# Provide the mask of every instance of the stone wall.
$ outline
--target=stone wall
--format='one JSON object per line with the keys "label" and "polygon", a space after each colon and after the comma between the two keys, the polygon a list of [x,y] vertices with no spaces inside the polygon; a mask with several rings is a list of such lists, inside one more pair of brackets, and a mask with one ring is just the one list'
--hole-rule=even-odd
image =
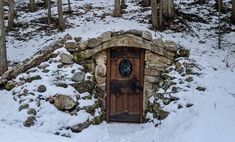
{"label": "stone wall", "polygon": [[149,98],[153,95],[155,87],[154,86],[160,82],[160,78],[161,74],[168,66],[172,64],[173,60],[168,58],[154,53],[150,51],[146,51],[145,54],[145,63],[144,80],[144,103],[143,110],[146,110]]}
{"label": "stone wall", "polygon": [[[85,67],[94,73],[94,79],[103,94],[99,98],[105,106],[106,89],[107,57],[107,49],[114,47],[118,47],[123,48],[121,47],[138,48],[145,49],[145,57],[144,80],[144,94],[143,107],[145,114],[149,108],[149,98],[153,96],[156,92],[159,87],[158,83],[159,84],[162,78],[162,74],[165,72],[166,68],[170,66],[175,62],[175,58],[182,56],[189,56],[189,50],[185,49],[171,41],[164,41],[160,38],[161,39],[153,39],[150,32],[144,32],[135,30],[131,30],[126,32],[121,31],[119,32],[107,32],[103,33],[100,37],[90,39],[86,41],[79,41],[74,48],[73,52],[74,58],[76,62],[84,64]],[[67,46],[66,48],[71,50],[71,46]]]}
{"label": "stone wall", "polygon": [[103,104],[104,107],[101,107],[105,109],[106,108],[105,106],[106,102],[105,104],[106,92],[106,82],[107,70],[106,66],[107,60],[107,55],[106,51],[102,51],[98,53],[97,53],[95,57],[94,55],[95,61],[95,72],[94,70],[96,85],[97,83],[97,87],[101,89],[100,93],[104,93],[99,95],[99,99]]}

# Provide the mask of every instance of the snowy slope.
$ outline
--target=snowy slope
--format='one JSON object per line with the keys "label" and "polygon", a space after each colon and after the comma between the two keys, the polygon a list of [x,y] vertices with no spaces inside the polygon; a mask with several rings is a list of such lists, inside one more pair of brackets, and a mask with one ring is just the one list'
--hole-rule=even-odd
{"label": "snowy slope", "polygon": [[[18,112],[18,105],[13,99],[10,92],[3,90],[0,91],[0,139],[9,142],[15,141],[34,142],[42,141],[47,142],[61,141],[108,142],[140,142],[144,141],[149,142],[178,142],[182,141],[187,142],[235,142],[235,136],[235,63],[235,32],[224,33],[222,45],[222,49],[217,49],[217,37],[215,33],[218,20],[216,16],[207,16],[211,18],[208,24],[190,22],[191,29],[194,29],[195,34],[191,35],[187,33],[176,33],[171,31],[159,32],[155,32],[148,29],[149,25],[146,18],[140,23],[141,19],[148,15],[150,11],[139,11],[140,7],[130,1],[133,0],[127,0],[128,8],[122,18],[114,18],[110,16],[112,12],[113,1],[109,0],[82,0],[84,1],[70,0],[74,4],[73,8],[90,4],[94,7],[103,7],[93,10],[79,9],[85,16],[73,16],[66,19],[73,26],[60,33],[52,32],[49,36],[46,32],[37,33],[33,32],[32,38],[26,41],[17,40],[14,36],[7,36],[8,56],[9,61],[20,61],[31,56],[38,50],[51,43],[55,39],[68,33],[75,37],[80,36],[84,39],[95,37],[106,31],[113,31],[133,29],[144,30],[150,31],[157,38],[161,37],[166,40],[172,40],[190,49],[191,53],[190,59],[195,61],[199,66],[201,75],[194,78],[194,82],[184,86],[187,91],[183,91],[177,94],[180,99],[178,103],[185,104],[189,102],[195,104],[191,108],[176,110],[170,107],[167,109],[172,110],[169,116],[161,122],[156,120],[152,123],[142,124],[124,124],[114,123],[108,124],[105,122],[97,126],[91,126],[80,133],[70,133],[71,138],[66,138],[53,135],[53,129],[56,129],[55,123],[48,124],[46,127],[23,128],[22,123],[26,116]],[[31,14],[22,12],[22,16],[17,19],[17,21],[24,22],[28,22],[33,19],[45,15],[46,11],[42,9],[37,12]],[[182,11],[198,14],[212,12],[206,8],[199,10],[195,6],[188,9],[181,5]],[[32,24],[28,31],[20,29],[17,33],[21,36],[23,36],[22,32],[27,33],[34,31],[38,27]],[[195,89],[198,86],[206,87],[206,92],[200,92]],[[105,19],[100,18],[104,12],[107,15]],[[45,118],[50,118],[50,114],[46,114]],[[57,117],[66,117],[63,113]],[[56,7],[53,7],[54,13],[56,13]],[[235,25],[229,25],[234,29]],[[57,113],[54,109],[51,113]],[[66,122],[59,118],[62,123]],[[187,3],[193,1],[183,1]],[[232,5],[225,3],[230,7]],[[157,127],[154,126],[160,123]]]}
{"label": "snowy slope", "polygon": [[1,141],[8,142],[16,142],[14,141],[21,142],[55,142],[74,142],[76,141],[68,138],[62,137],[61,137],[53,135],[43,133],[35,132],[23,129],[10,126],[6,125],[4,125],[0,124],[1,129],[0,130],[1,136]]}

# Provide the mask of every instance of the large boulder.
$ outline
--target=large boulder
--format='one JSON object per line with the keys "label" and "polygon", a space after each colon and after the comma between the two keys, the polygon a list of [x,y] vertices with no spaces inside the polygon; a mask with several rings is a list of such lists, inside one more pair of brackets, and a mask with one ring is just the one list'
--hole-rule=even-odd
{"label": "large boulder", "polygon": [[145,31],[142,33],[142,38],[146,39],[147,40],[152,41],[153,37],[152,39],[152,35],[151,32]]}
{"label": "large boulder", "polygon": [[164,48],[165,45],[163,39],[161,38],[157,38],[159,39],[153,39],[153,44],[161,48]]}
{"label": "large boulder", "polygon": [[77,72],[73,75],[72,80],[72,81],[79,82],[83,81],[85,78],[85,73],[81,71]]}
{"label": "large boulder", "polygon": [[166,118],[169,114],[170,113],[162,109],[160,104],[156,102],[150,106],[150,112],[152,112],[155,119],[156,117],[157,119],[162,120]]}
{"label": "large boulder", "polygon": [[66,41],[65,46],[66,49],[72,49],[76,48],[76,41],[70,40],[68,41]]}
{"label": "large boulder", "polygon": [[77,132],[78,133],[87,128],[91,125],[92,122],[91,122],[87,120],[86,122],[77,124],[71,127],[72,132]]}
{"label": "large boulder", "polygon": [[86,92],[90,92],[88,93],[93,94],[95,87],[95,83],[91,81],[83,81],[85,82],[80,82],[72,84],[71,84],[77,91],[81,93]]}
{"label": "large boulder", "polygon": [[159,110],[155,110],[154,113],[154,117],[160,119],[158,120],[162,120],[166,118],[169,114],[170,113],[161,109],[157,109]]}
{"label": "large boulder", "polygon": [[60,94],[57,94],[54,98],[54,104],[57,109],[62,110],[71,110],[77,106],[77,102],[76,102],[69,96],[64,95]]}
{"label": "large boulder", "polygon": [[22,124],[26,127],[30,127],[34,125],[36,120],[35,116],[29,116],[25,122]]}
{"label": "large boulder", "polygon": [[80,41],[77,45],[78,52],[79,51],[83,51],[87,49],[87,47],[88,41]]}
{"label": "large boulder", "polygon": [[185,80],[185,81],[190,82],[194,81],[193,80],[193,77],[189,76],[191,77],[187,77]]}
{"label": "large boulder", "polygon": [[34,76],[30,77],[29,77],[25,79],[22,78],[22,79],[19,80],[25,80],[25,82],[30,83],[36,80],[41,80],[43,78],[39,75]]}
{"label": "large boulder", "polygon": [[34,108],[30,108],[27,112],[27,114],[31,115],[36,116],[37,112]]}
{"label": "large boulder", "polygon": [[37,91],[43,93],[44,91],[45,93],[47,89],[45,85],[40,85],[37,90]]}
{"label": "large boulder", "polygon": [[12,81],[8,81],[6,85],[5,86],[6,90],[10,91],[15,87],[17,86],[16,82]]}
{"label": "large boulder", "polygon": [[166,41],[167,47],[166,45],[166,50],[173,52],[177,52],[177,44],[175,42],[171,41]]}
{"label": "large boulder", "polygon": [[92,38],[88,40],[87,47],[90,48],[94,48],[101,44],[102,42],[102,40],[96,38]]}
{"label": "large boulder", "polygon": [[143,32],[139,30],[131,29],[133,30],[128,30],[127,33],[137,36],[141,37]]}
{"label": "large boulder", "polygon": [[65,43],[65,48],[70,52],[75,52],[76,51],[76,47],[77,45],[76,41],[72,40],[70,40]]}
{"label": "large boulder", "polygon": [[73,62],[73,57],[70,55],[65,53],[61,53],[60,58],[61,56],[61,62],[64,64],[72,64]]}
{"label": "large boulder", "polygon": [[190,51],[189,50],[185,48],[182,48],[178,50],[177,53],[179,57],[189,57]]}
{"label": "large boulder", "polygon": [[101,36],[102,37],[102,41],[105,42],[111,40],[111,36],[112,34],[109,30],[108,32],[104,32]]}
{"label": "large boulder", "polygon": [[26,109],[30,108],[29,107],[29,104],[23,104],[19,106],[19,111]]}
{"label": "large boulder", "polygon": [[106,65],[104,64],[98,64],[95,69],[95,76],[98,77],[105,77],[106,75]]}

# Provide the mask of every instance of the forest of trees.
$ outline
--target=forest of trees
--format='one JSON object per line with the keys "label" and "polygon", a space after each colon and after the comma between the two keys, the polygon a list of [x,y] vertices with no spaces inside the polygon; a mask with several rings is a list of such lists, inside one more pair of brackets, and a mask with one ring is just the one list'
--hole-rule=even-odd
{"label": "forest of trees", "polygon": [[[17,12],[15,9],[15,1],[13,0],[0,0],[0,20],[1,18],[0,27],[0,75],[2,75],[7,69],[7,62],[5,36],[5,29],[8,31],[13,31],[15,23],[14,24],[15,14],[16,16]],[[152,16],[151,17],[152,26],[154,30],[161,29],[161,28],[164,22],[167,21],[171,20],[175,18],[175,8],[173,4],[173,0],[143,0],[142,2],[142,6],[149,7],[151,7]],[[58,18],[58,29],[62,31],[64,31],[66,27],[64,18],[63,13],[63,7],[62,0],[56,0],[57,4]],[[127,5],[125,4],[125,0],[114,0],[113,16],[116,17],[121,17],[123,12],[122,13],[123,9],[127,8]],[[45,4],[47,9],[48,25],[51,25],[52,23],[51,5],[52,1],[50,0],[42,0]],[[8,11],[8,23],[6,27],[7,28],[5,28],[4,21],[4,10],[3,8],[4,4],[8,5],[9,10]],[[37,11],[37,8],[35,0],[29,0],[28,4],[30,13],[31,12],[33,12]],[[232,5],[231,22],[235,23],[235,0],[232,0]],[[214,0],[216,1],[215,6],[216,9],[220,9],[219,8],[223,9],[223,0]],[[72,12],[70,0],[67,1],[69,11]],[[205,0],[199,0],[200,3],[203,4],[205,3]]]}

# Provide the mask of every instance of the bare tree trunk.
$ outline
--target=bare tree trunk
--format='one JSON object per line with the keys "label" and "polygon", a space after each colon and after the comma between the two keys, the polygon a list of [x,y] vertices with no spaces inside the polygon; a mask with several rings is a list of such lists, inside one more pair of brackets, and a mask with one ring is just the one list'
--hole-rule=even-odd
{"label": "bare tree trunk", "polygon": [[161,1],[163,2],[162,6],[163,4],[163,15],[164,19],[174,19],[175,17],[175,9],[173,4],[173,0],[165,0]]}
{"label": "bare tree trunk", "polygon": [[219,5],[220,7],[220,11],[223,11],[224,6],[223,5],[223,0],[214,0],[216,1],[215,6],[218,11],[219,11]]}
{"label": "bare tree trunk", "polygon": [[218,3],[219,5],[218,9],[219,13],[219,25],[218,28],[219,26],[218,33],[218,48],[221,49],[221,3]]}
{"label": "bare tree trunk", "polygon": [[4,13],[3,4],[3,0],[0,0],[0,20],[1,18],[0,23],[0,77],[7,69],[7,62],[6,43],[5,35],[4,20]]}
{"label": "bare tree trunk", "polygon": [[71,4],[70,0],[68,0],[68,6],[69,12],[72,12],[71,5]]}
{"label": "bare tree trunk", "polygon": [[36,7],[35,0],[30,0],[29,8],[30,12],[32,12],[36,11]]}
{"label": "bare tree trunk", "polygon": [[159,27],[161,28],[164,21],[163,16],[163,0],[160,0],[159,13]]}
{"label": "bare tree trunk", "polygon": [[231,20],[235,25],[235,0],[232,0],[232,20]]}
{"label": "bare tree trunk", "polygon": [[65,24],[63,16],[62,0],[57,0],[57,7],[58,11],[59,23],[59,29],[63,31],[64,31],[65,27]]}
{"label": "bare tree trunk", "polygon": [[121,9],[126,9],[127,5],[125,4],[125,0],[121,0]]}
{"label": "bare tree trunk", "polygon": [[150,0],[143,0],[143,6],[147,6],[146,7],[150,6]]}
{"label": "bare tree trunk", "polygon": [[48,17],[48,24],[49,26],[52,22],[51,21],[52,18],[51,13],[51,0],[46,0],[48,11],[47,15]]}
{"label": "bare tree trunk", "polygon": [[114,8],[113,15],[115,17],[121,17],[122,16],[121,7],[120,0],[115,0]]}
{"label": "bare tree trunk", "polygon": [[154,29],[155,29],[159,28],[158,23],[158,17],[157,4],[157,0],[151,0],[151,5],[152,19],[152,25]]}
{"label": "bare tree trunk", "polygon": [[14,0],[9,0],[9,5],[8,20],[8,31],[10,31],[14,30],[14,17],[15,15],[14,10],[15,4]]}

